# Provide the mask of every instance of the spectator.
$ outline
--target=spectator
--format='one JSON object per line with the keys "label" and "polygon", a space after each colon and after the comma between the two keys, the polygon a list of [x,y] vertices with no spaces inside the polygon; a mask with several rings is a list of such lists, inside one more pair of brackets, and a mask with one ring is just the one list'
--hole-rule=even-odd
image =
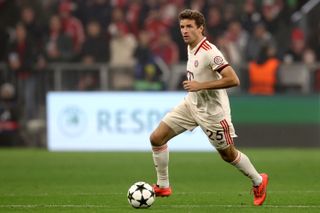
{"label": "spectator", "polygon": [[204,0],[190,0],[190,9],[199,11],[203,13],[204,14],[206,14],[207,13],[206,8],[207,10],[207,2]]}
{"label": "spectator", "polygon": [[294,28],[291,33],[291,41],[289,49],[286,52],[284,56],[283,60],[285,63],[300,62],[304,62],[308,64],[314,63],[314,62],[316,58],[314,51],[307,47],[306,45],[304,32],[300,29],[298,28]]}
{"label": "spectator", "polygon": [[36,67],[42,62],[38,56],[38,51],[35,47],[32,40],[29,39],[26,29],[24,25],[19,22],[16,27],[15,33],[15,37],[16,37],[10,45],[10,48],[8,56],[9,64],[15,82],[18,88],[18,98],[19,104],[23,104],[25,110],[24,114],[24,118],[28,120],[35,118],[37,111],[37,98],[35,94],[36,90],[36,76],[37,78]]}
{"label": "spectator", "polygon": [[136,47],[136,40],[134,36],[130,33],[126,25],[122,24],[123,23],[119,23],[110,29],[111,36],[110,45],[110,66],[112,74],[111,82],[113,83],[113,89],[132,89],[133,83],[133,71],[135,62],[134,55],[134,50]]}
{"label": "spectator", "polygon": [[132,68],[135,62],[133,55],[133,52],[136,46],[136,40],[134,36],[130,33],[126,25],[118,24],[112,33],[112,35],[110,43],[110,63],[111,67],[119,67]]}
{"label": "spectator", "polygon": [[242,11],[241,14],[241,21],[244,28],[244,29],[250,33],[252,33],[255,25],[256,23],[261,22],[261,14],[258,12],[256,2],[255,4],[255,0],[245,0],[245,2],[243,5]]}
{"label": "spectator", "polygon": [[139,32],[142,27],[143,23],[143,15],[140,13],[142,13],[144,9],[143,5],[144,6],[141,0],[132,0],[128,6],[128,12],[127,10],[126,20],[127,20],[130,27],[130,31],[137,37],[139,36]]}
{"label": "spectator", "polygon": [[110,24],[111,20],[112,9],[111,5],[111,1],[107,0],[92,0],[88,1],[78,0],[78,6],[77,13],[79,18],[81,18],[82,23],[86,25],[92,20],[94,20],[98,22],[103,29],[106,29],[109,24]]}
{"label": "spectator", "polygon": [[[87,23],[86,31],[87,33],[85,43],[84,41],[83,47],[81,52],[82,62],[87,65],[91,65],[97,63],[105,62],[109,60],[109,49],[107,40],[106,36],[103,36],[101,32],[101,27],[98,21],[91,21]],[[83,73],[80,77],[78,84],[78,90],[93,90],[97,89],[97,78],[98,78],[92,70],[88,70]]]}
{"label": "spectator", "polygon": [[33,41],[35,41],[38,48],[41,48],[41,44],[43,37],[43,33],[42,35],[43,30],[39,23],[37,23],[34,9],[31,7],[27,6],[23,8],[22,7],[21,16],[21,21],[25,26],[28,34]]}
{"label": "spectator", "polygon": [[109,60],[109,43],[107,38],[108,37],[103,34],[102,33],[101,25],[97,21],[93,20],[89,22],[88,23],[86,29],[86,38],[82,48],[81,54],[82,56],[82,61],[86,62],[86,64],[91,64],[97,62],[105,62]]}
{"label": "spectator", "polygon": [[0,29],[5,30],[12,28],[20,21],[19,12],[20,10],[19,5],[17,1],[9,0],[0,0]]}
{"label": "spectator", "polygon": [[6,60],[7,48],[7,44],[9,40],[9,35],[5,30],[0,27],[0,42],[1,40],[0,45],[0,62],[2,62]]}
{"label": "spectator", "polygon": [[134,89],[137,90],[162,90],[163,88],[163,83],[160,81],[161,73],[154,59],[154,57],[151,50],[150,43],[150,37],[148,32],[146,31],[141,31],[139,35],[139,41],[137,46],[134,52],[134,54],[136,61],[135,72],[135,76]]}
{"label": "spectator", "polygon": [[115,7],[112,11],[110,26],[109,24],[108,29],[108,33],[111,35],[113,35],[117,33],[117,27],[119,26],[123,26],[123,28],[127,28],[126,29],[129,33],[130,28],[127,22],[126,21],[125,16],[123,11],[124,10],[119,7]]}
{"label": "spectator", "polygon": [[149,32],[145,31],[141,31],[139,35],[138,43],[134,51],[134,55],[136,63],[135,70],[135,79],[144,79],[144,71],[143,67],[147,64],[152,63],[154,63],[154,58],[153,54],[151,50],[150,43],[150,36]]}
{"label": "spectator", "polygon": [[314,51],[310,48],[306,48],[303,55],[303,63],[307,65],[307,66],[311,66],[315,65],[316,61],[316,55]]}
{"label": "spectator", "polygon": [[[240,79],[243,80],[243,73],[242,66],[245,62],[246,59],[244,54],[243,54],[245,51],[247,46],[248,36],[247,32],[242,28],[241,23],[237,20],[232,20],[227,27],[227,29],[223,35],[218,37],[216,44],[224,54],[229,63],[232,64]],[[228,91],[230,93],[240,92],[240,87],[236,87],[232,88],[229,88]]]}
{"label": "spectator", "polygon": [[157,9],[153,9],[149,11],[148,16],[145,21],[144,27],[144,31],[145,30],[150,32],[151,39],[151,43],[157,42],[162,32],[168,31],[169,27],[168,25],[161,17],[160,11]]}
{"label": "spectator", "polygon": [[243,29],[240,22],[236,20],[230,22],[224,35],[227,41],[226,46],[228,50],[228,60],[234,67],[235,65],[235,70],[239,70],[238,69],[245,60],[244,54],[243,54],[247,45],[248,40],[248,36],[247,32]]}
{"label": "spectator", "polygon": [[20,128],[19,121],[20,117],[19,108],[15,98],[15,90],[13,85],[9,83],[6,83],[1,85],[0,90],[0,146],[14,146],[21,145],[22,143],[22,139],[20,136]]}
{"label": "spectator", "polygon": [[272,36],[267,30],[264,24],[265,23],[260,22],[255,25],[253,33],[248,39],[246,51],[246,57],[247,61],[251,61],[257,59],[262,51],[262,48],[266,46],[269,46],[275,49],[275,42]]}
{"label": "spectator", "polygon": [[249,93],[255,95],[272,95],[276,92],[277,84],[277,73],[279,66],[280,62],[275,56],[275,49],[271,46],[263,46],[260,51],[259,57],[255,60],[249,62]]}
{"label": "spectator", "polygon": [[221,14],[221,10],[217,7],[213,6],[211,6],[208,11],[208,13],[207,31],[209,35],[209,39],[215,42],[217,41],[218,37],[224,33],[226,27]]}
{"label": "spectator", "polygon": [[266,27],[267,30],[274,35],[275,35],[280,28],[283,27],[283,23],[284,24],[280,18],[280,15],[283,8],[283,4],[282,1],[268,0],[263,0],[262,3],[261,9],[262,17],[262,21],[265,23]]}
{"label": "spectator", "polygon": [[[39,12],[37,13],[36,14],[35,9],[37,5],[38,4],[32,4],[35,8],[34,8],[28,4],[31,2],[27,3],[26,2],[26,6],[23,6],[21,11],[20,14],[21,18],[21,22],[26,28],[29,39],[33,42],[38,53],[38,62],[35,68],[39,71],[34,74],[35,81],[38,82],[43,82],[44,79],[45,81],[46,73],[44,69],[46,65],[45,54],[43,51],[44,39],[45,38],[44,34],[44,30],[41,24],[40,25],[41,19],[39,16]],[[36,91],[35,97],[36,96],[37,97],[39,102],[44,103],[45,101],[46,89],[46,85],[39,85]]]}
{"label": "spectator", "polygon": [[176,16],[177,18],[178,11],[182,10],[184,5],[183,4],[183,0],[178,0],[174,1],[164,1],[160,2],[160,9],[159,7],[161,18],[167,26],[172,27],[176,21]]}
{"label": "spectator", "polygon": [[239,19],[238,16],[235,6],[235,4],[229,3],[228,3],[224,5],[223,14],[222,12],[223,16],[223,19],[226,25],[228,26],[233,20],[237,20]]}
{"label": "spectator", "polygon": [[[16,1],[5,0],[1,0],[0,3],[0,62],[3,62],[7,60],[8,47],[9,39],[9,35],[19,20],[19,8]],[[0,78],[3,77],[0,73]]]}
{"label": "spectator", "polygon": [[61,19],[63,32],[71,36],[73,43],[73,49],[75,53],[79,53],[80,51],[85,38],[85,36],[83,28],[81,21],[72,15],[72,6],[71,2],[67,1],[62,1],[59,6],[59,14]]}
{"label": "spectator", "polygon": [[170,33],[166,31],[164,31],[156,42],[152,45],[152,51],[154,55],[155,56],[161,58],[169,67],[173,65],[178,63],[179,55],[179,51],[177,45],[172,39]]}
{"label": "spectator", "polygon": [[75,56],[73,49],[72,38],[67,34],[63,33],[60,17],[56,15],[50,16],[49,27],[47,34],[47,38],[45,40],[45,51],[47,59],[50,62],[56,62],[71,61]]}
{"label": "spectator", "polygon": [[284,5],[283,0],[265,0],[263,1],[262,2],[262,20],[265,24],[267,31],[271,33],[272,34],[274,38],[279,51],[281,51],[287,48],[288,44],[288,39],[287,39],[289,36],[288,32],[289,18],[290,17],[284,9]]}

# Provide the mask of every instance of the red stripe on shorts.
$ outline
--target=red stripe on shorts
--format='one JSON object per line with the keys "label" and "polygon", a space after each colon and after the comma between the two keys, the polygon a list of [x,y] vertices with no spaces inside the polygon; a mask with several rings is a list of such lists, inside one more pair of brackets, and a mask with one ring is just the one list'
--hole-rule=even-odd
{"label": "red stripe on shorts", "polygon": [[227,140],[227,144],[233,144],[233,140],[230,134],[229,127],[229,126],[226,120],[225,119],[221,121],[220,122],[221,126],[222,125],[224,131],[226,142]]}

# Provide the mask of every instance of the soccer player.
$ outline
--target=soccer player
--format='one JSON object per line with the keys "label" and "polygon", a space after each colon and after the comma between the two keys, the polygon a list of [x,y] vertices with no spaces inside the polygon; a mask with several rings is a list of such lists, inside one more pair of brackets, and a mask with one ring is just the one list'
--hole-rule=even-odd
{"label": "soccer player", "polygon": [[199,126],[208,137],[209,141],[216,149],[223,160],[234,166],[252,181],[253,185],[254,199],[254,205],[262,205],[266,197],[266,190],[268,182],[268,177],[266,173],[259,174],[246,155],[235,148],[233,138],[237,137],[231,120],[230,109],[227,93],[225,89],[236,86],[240,84],[239,80],[235,72],[218,49],[206,39],[204,35],[205,21],[204,16],[199,12],[194,10],[186,9],[179,14],[180,30],[184,41],[188,46],[187,80],[183,82],[183,88],[189,92],[184,100],[171,111],[167,113],[158,126],[152,133],[150,137],[150,141],[152,146],[153,158],[157,174],[157,183],[153,185],[155,192],[157,196],[170,196],[172,193],[172,189],[169,183],[168,169],[169,157],[169,152],[167,143],[170,139],[187,130],[192,130]]}

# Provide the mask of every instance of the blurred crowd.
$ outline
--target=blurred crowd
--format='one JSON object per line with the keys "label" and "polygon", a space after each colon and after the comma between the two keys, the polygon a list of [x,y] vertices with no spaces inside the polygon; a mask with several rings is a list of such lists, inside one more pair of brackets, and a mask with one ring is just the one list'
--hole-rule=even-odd
{"label": "blurred crowd", "polygon": [[[219,48],[237,71],[243,69],[243,65],[248,65],[245,75],[241,74],[241,79],[247,79],[249,87],[245,90],[252,94],[271,95],[277,91],[277,70],[280,64],[299,62],[308,65],[318,64],[320,60],[320,27],[318,14],[314,13],[308,21],[303,23],[292,20],[292,15],[300,9],[308,0],[243,0],[239,1],[225,0],[68,0],[0,0],[0,61],[7,66],[8,73],[0,72],[0,85],[7,97],[1,97],[1,102],[5,102],[0,110],[0,120],[4,118],[5,107],[10,105],[9,101],[16,101],[20,107],[24,105],[22,115],[27,119],[35,118],[38,112],[37,108],[39,101],[44,100],[44,95],[35,95],[40,90],[45,90],[37,83],[47,81],[46,72],[50,63],[59,62],[76,62],[86,65],[91,65],[97,63],[107,63],[114,72],[130,73],[132,79],[125,75],[114,76],[113,81],[115,89],[151,90],[166,90],[166,84],[161,77],[161,63],[170,68],[187,60],[186,46],[181,38],[177,17],[179,12],[185,8],[197,9],[205,15],[207,21],[206,32],[207,38]],[[89,71],[82,73],[72,89],[81,90],[96,90],[97,77]],[[315,71],[315,90],[320,91],[320,73]]]}

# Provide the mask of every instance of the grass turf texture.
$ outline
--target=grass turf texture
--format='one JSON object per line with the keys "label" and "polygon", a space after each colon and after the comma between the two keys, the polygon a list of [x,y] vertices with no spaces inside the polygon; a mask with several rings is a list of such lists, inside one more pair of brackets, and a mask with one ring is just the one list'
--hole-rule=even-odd
{"label": "grass turf texture", "polygon": [[152,160],[151,153],[132,153],[128,152],[120,153],[107,152],[93,153],[71,153],[61,152],[51,153],[44,150],[30,150],[0,149],[0,212],[156,212],[202,212],[320,212],[320,149],[246,149],[242,150],[250,157],[258,170],[269,173],[270,180],[267,199],[264,206],[258,207],[253,206],[250,192],[251,182],[233,167],[223,162],[216,153],[205,152],[201,153],[188,153],[172,152],[170,156],[170,177],[174,192],[170,198],[157,198],[153,206],[148,209],[134,209],[127,203],[126,194],[131,184],[140,180],[152,183],[156,180]]}

